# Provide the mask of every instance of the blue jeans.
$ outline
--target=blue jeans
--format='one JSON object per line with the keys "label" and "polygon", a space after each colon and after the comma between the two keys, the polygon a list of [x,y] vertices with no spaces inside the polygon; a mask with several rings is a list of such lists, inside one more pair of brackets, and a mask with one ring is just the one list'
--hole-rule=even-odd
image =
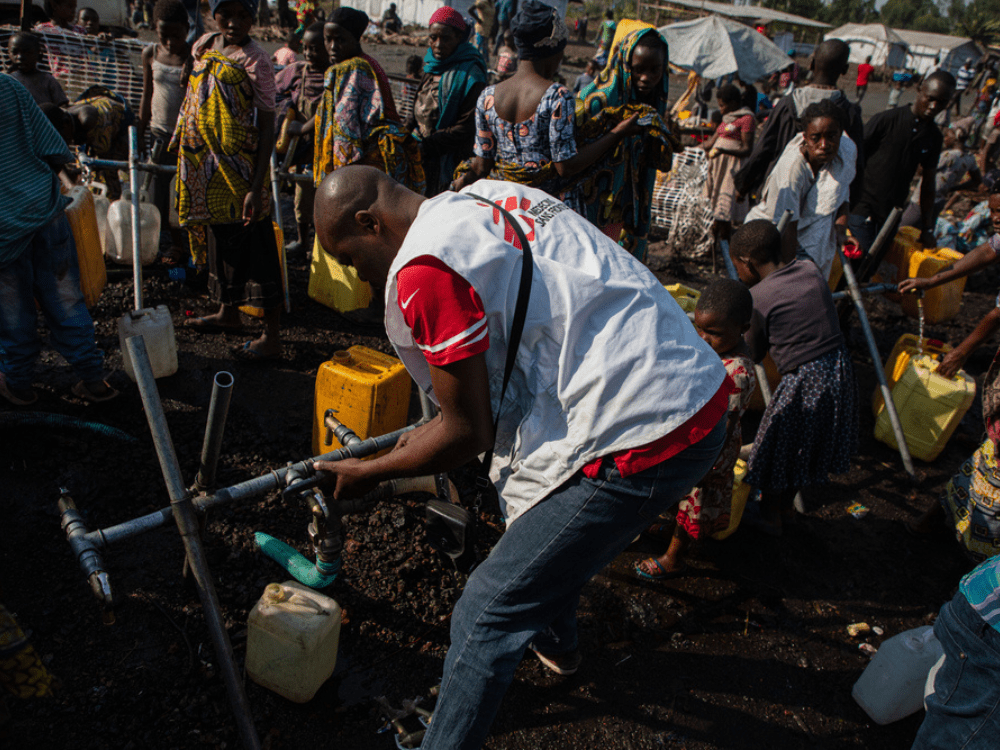
{"label": "blue jeans", "polygon": [[548,655],[560,655],[577,649],[576,609],[583,586],[625,549],[638,533],[676,503],[709,472],[722,448],[726,432],[725,415],[708,436],[679,454],[643,472],[623,478],[611,460],[605,459],[595,480],[578,473],[512,523],[486,560],[473,572],[453,613],[451,629],[451,646],[446,656],[441,694],[421,750],[474,750],[482,745],[515,670],[529,644]]}
{"label": "blue jeans", "polygon": [[1000,633],[987,623],[969,604],[960,591],[952,600],[944,605],[934,626],[934,631],[944,650],[945,660],[935,677],[933,693],[926,698],[926,715],[915,739],[913,750],[995,750],[1000,740]]}
{"label": "blue jeans", "polygon": [[35,362],[43,344],[39,338],[36,300],[44,315],[50,331],[50,343],[73,367],[79,377],[88,382],[101,380],[103,376],[103,354],[96,346],[93,322],[85,304],[81,288],[76,246],[65,213],[60,211],[53,220],[34,234],[27,249],[16,259],[0,269],[0,368],[10,387],[17,389],[31,388]]}

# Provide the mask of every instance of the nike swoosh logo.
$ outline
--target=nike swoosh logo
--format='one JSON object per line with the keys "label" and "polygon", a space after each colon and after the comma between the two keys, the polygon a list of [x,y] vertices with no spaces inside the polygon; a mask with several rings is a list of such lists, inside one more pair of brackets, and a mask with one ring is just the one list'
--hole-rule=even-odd
{"label": "nike swoosh logo", "polygon": [[419,289],[413,292],[408,299],[401,303],[401,308],[405,311],[410,303],[414,297],[419,291]]}

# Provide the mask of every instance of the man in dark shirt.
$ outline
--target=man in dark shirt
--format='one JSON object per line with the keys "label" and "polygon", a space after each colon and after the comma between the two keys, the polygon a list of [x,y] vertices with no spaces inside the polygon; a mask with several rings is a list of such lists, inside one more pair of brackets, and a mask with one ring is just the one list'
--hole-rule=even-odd
{"label": "man in dark shirt", "polygon": [[[812,78],[809,84],[794,89],[792,93],[783,97],[772,111],[745,164],[734,175],[736,188],[741,196],[760,193],[767,177],[788,143],[800,130],[799,117],[808,105],[828,98],[844,110],[847,123],[846,133],[858,147],[857,152],[856,175],[860,175],[864,165],[862,142],[863,130],[860,108],[849,102],[846,96],[836,87],[839,77],[848,71],[849,46],[841,40],[831,39],[823,42],[816,48],[810,67]],[[852,198],[859,183],[857,178],[852,185]]]}
{"label": "man in dark shirt", "polygon": [[954,93],[956,79],[948,72],[938,71],[928,76],[920,88],[917,100],[911,107],[899,107],[881,112],[870,119],[865,127],[864,148],[867,160],[858,197],[852,203],[852,210],[848,220],[850,229],[862,250],[867,251],[893,208],[905,206],[909,195],[911,182],[918,166],[922,167],[923,178],[919,202],[921,213],[922,242],[927,246],[934,247],[932,219],[934,214],[935,178],[943,137],[933,118],[947,106]]}

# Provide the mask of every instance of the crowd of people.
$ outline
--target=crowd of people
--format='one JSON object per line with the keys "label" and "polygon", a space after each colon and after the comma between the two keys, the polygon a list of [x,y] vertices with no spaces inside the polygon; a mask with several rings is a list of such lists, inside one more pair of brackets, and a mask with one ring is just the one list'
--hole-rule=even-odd
{"label": "crowd of people", "polygon": [[[707,286],[690,322],[646,266],[654,183],[680,145],[668,122],[668,45],[652,25],[608,16],[599,29],[597,54],[572,88],[557,77],[570,34],[562,14],[538,0],[473,3],[471,22],[449,6],[431,15],[426,55],[407,64],[412,104],[404,121],[383,67],[362,48],[371,20],[362,10],[340,5],[321,23],[306,17],[273,58],[252,37],[258,0],[210,0],[216,30],[192,39],[190,11],[181,0],[158,0],[149,19],[159,39],[142,53],[144,88],[138,114],[107,85],[70,103],[58,83],[60,52],[27,31],[10,37],[11,74],[0,74],[0,161],[13,177],[1,184],[0,273],[0,396],[18,407],[36,402],[31,371],[40,349],[35,299],[48,323],[53,344],[81,376],[73,393],[92,402],[112,398],[83,298],[61,188],[73,185],[71,145],[109,159],[123,159],[126,129],[134,123],[155,142],[158,162],[177,166],[176,196],[159,176],[152,194],[162,217],[175,205],[182,230],[170,229],[165,261],[205,266],[214,312],[185,321],[190,331],[208,335],[242,330],[241,306],[263,309],[263,332],[233,353],[244,360],[281,359],[282,274],[271,211],[270,159],[279,140],[291,153],[289,163],[312,179],[295,184],[296,235],[284,250],[312,254],[312,273],[333,275],[346,290],[342,310],[375,309],[404,365],[439,408],[438,418],[401,438],[393,452],[373,460],[318,463],[338,499],[363,494],[385,479],[450,471],[487,452],[508,530],[471,577],[455,609],[440,698],[423,749],[480,747],[520,658],[528,649],[557,674],[573,674],[581,664],[575,615],[582,587],[643,531],[665,540],[666,550],[637,564],[636,575],[654,581],[686,574],[688,546],[730,525],[734,465],[744,445],[740,419],[755,388],[754,364],[770,354],[781,376],[749,451],[746,483],[760,492],[759,511],[744,522],[774,537],[795,517],[794,496],[848,470],[858,442],[858,387],[828,283],[837,252],[849,242],[866,252],[895,207],[929,246],[937,245],[939,216],[957,191],[978,186],[989,170],[964,150],[983,121],[941,129],[936,121],[973,81],[936,69],[920,81],[916,102],[862,120],[860,108],[837,87],[848,68],[848,44],[829,39],[816,47],[807,73],[793,63],[776,82],[783,94],[771,108],[767,82],[722,83],[715,92],[718,126],[702,146],[709,163],[704,192],[738,277]],[[947,658],[937,680],[962,681],[955,662],[973,654],[996,696],[1000,611],[1000,526],[995,515],[997,415],[996,362],[982,398],[989,437],[912,531],[927,534],[944,520],[958,529],[969,554],[982,562],[938,620]],[[973,721],[1000,722],[959,702],[969,691],[940,689],[929,702],[921,748]],[[899,291],[912,293],[976,271],[1000,258],[1000,234],[994,234],[951,267],[928,279],[905,281]],[[69,0],[51,0],[51,26],[83,35],[99,32],[99,20]],[[996,309],[938,367],[949,376],[1000,326]],[[1000,231],[1000,193],[986,205],[994,231]],[[394,5],[380,21],[387,31],[402,28]],[[872,69],[859,69],[856,97],[863,99]],[[37,68],[44,51],[55,77]],[[921,182],[912,203],[910,185],[920,169]]]}

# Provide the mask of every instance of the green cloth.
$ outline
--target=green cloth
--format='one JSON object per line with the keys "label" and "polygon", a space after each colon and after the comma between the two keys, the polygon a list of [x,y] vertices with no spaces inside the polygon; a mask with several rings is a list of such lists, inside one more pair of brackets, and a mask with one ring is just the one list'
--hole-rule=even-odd
{"label": "green cloth", "polygon": [[640,260],[645,258],[651,221],[652,196],[657,170],[669,171],[673,153],[677,148],[666,121],[668,76],[666,60],[662,80],[653,103],[641,104],[635,95],[629,61],[638,42],[648,34],[658,34],[654,29],[641,29],[625,37],[598,78],[582,91],[577,101],[576,113],[578,142],[595,140],[632,114],[640,114],[639,124],[643,126],[643,133],[625,138],[604,156],[600,165],[588,170],[589,180],[584,186],[584,204],[586,217],[599,228],[623,224],[619,243]]}
{"label": "green cloth", "polygon": [[0,73],[0,171],[4,176],[0,189],[0,261],[2,267],[17,259],[28,247],[32,236],[70,203],[70,199],[60,193],[58,178],[49,163],[64,164],[73,160],[65,142],[21,83],[9,75]]}
{"label": "green cloth", "polygon": [[440,75],[438,94],[439,115],[436,128],[441,129],[451,126],[457,117],[461,103],[477,83],[485,84],[487,80],[487,67],[480,52],[470,43],[463,41],[449,57],[444,60],[437,60],[430,49],[426,53],[423,66],[424,72],[433,75]]}

